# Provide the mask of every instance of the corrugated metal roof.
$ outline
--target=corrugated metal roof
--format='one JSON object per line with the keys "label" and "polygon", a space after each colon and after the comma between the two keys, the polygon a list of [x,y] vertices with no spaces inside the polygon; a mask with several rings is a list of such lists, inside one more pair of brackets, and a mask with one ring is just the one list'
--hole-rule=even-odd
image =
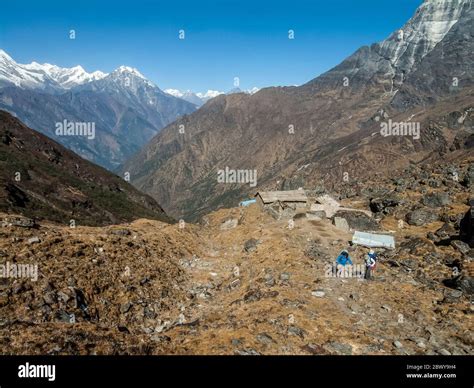
{"label": "corrugated metal roof", "polygon": [[353,234],[352,242],[355,244],[361,245],[369,247],[376,247],[395,248],[395,242],[394,237],[390,235],[386,235],[370,233],[355,231],[354,236]]}
{"label": "corrugated metal roof", "polygon": [[291,190],[287,191],[279,191],[259,192],[255,195],[261,197],[264,203],[270,203],[278,201],[285,202],[307,202],[308,200],[304,190]]}

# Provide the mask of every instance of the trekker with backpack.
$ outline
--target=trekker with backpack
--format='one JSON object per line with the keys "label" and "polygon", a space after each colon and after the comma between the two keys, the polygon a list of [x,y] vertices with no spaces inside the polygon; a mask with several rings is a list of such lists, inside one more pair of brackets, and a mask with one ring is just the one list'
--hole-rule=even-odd
{"label": "trekker with backpack", "polygon": [[353,264],[349,256],[349,252],[347,250],[343,250],[339,255],[336,260],[336,265],[340,265],[344,266],[348,264],[352,265]]}
{"label": "trekker with backpack", "polygon": [[348,274],[352,273],[352,267],[353,263],[349,256],[349,252],[347,250],[343,250],[336,259],[335,268],[336,277],[346,277],[351,276]]}
{"label": "trekker with backpack", "polygon": [[368,254],[367,254],[365,262],[366,268],[365,274],[364,278],[368,280],[372,279],[372,274],[374,271],[376,266],[377,254],[375,253],[373,249],[370,249]]}

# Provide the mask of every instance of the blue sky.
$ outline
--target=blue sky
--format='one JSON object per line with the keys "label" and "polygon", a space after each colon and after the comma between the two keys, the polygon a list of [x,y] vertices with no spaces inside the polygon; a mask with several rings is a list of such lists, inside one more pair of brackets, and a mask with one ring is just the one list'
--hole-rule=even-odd
{"label": "blue sky", "polygon": [[[3,1],[0,16],[0,46],[18,62],[25,63],[33,61],[51,63],[65,67],[81,64],[87,71],[101,70],[108,72],[122,65],[134,66],[163,89],[172,88],[202,91],[209,89],[225,91],[233,88],[234,77],[239,77],[241,88],[302,84],[334,66],[361,46],[380,41],[399,28],[411,17],[423,0],[252,0],[190,1],[184,0],[152,1],[148,0],[42,1]],[[76,40],[68,39],[71,28],[76,31]],[[181,29],[185,31],[185,39],[180,41],[178,33]],[[294,30],[294,40],[287,39],[289,29]]]}

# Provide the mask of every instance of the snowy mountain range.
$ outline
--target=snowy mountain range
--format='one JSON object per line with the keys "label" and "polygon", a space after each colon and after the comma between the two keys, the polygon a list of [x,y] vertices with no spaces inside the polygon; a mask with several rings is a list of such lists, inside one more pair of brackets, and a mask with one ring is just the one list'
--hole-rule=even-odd
{"label": "snowy mountain range", "polygon": [[[34,62],[26,65],[17,63],[4,51],[0,49],[0,109],[6,110],[22,120],[26,124],[61,143],[83,157],[111,170],[115,168],[139,149],[162,128],[182,115],[191,113],[197,109],[197,105],[166,93],[145,77],[136,69],[126,66],[121,66],[109,74],[98,71],[89,74],[80,66],[64,68],[49,64],[41,64]],[[65,120],[75,123],[95,123],[96,133],[94,140],[79,136],[58,136],[55,132],[55,125]]]}
{"label": "snowy mountain range", "polygon": [[100,71],[89,73],[80,66],[76,66],[71,68],[63,68],[46,63],[42,64],[35,62],[28,64],[20,64],[15,61],[4,51],[0,49],[0,87],[7,86],[15,86],[27,89],[40,89],[54,91],[67,90],[79,85],[104,78],[108,75]]}
{"label": "snowy mountain range", "polygon": [[238,88],[235,88],[227,92],[222,92],[214,90],[209,90],[204,93],[199,92],[195,93],[190,90],[184,91],[184,92],[177,89],[165,89],[164,91],[169,94],[175,97],[181,98],[198,106],[201,106],[209,100],[223,94],[242,93],[253,94],[259,91],[259,88],[253,87],[255,88],[249,89],[244,91]]}

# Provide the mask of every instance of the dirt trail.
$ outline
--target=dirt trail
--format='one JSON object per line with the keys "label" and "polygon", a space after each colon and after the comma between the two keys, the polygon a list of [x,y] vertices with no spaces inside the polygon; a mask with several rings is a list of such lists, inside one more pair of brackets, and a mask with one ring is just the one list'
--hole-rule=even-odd
{"label": "dirt trail", "polygon": [[[359,278],[326,278],[327,265],[332,263],[341,249],[345,248],[350,236],[338,230],[327,221],[296,220],[292,229],[286,221],[276,221],[254,207],[241,209],[222,210],[207,218],[209,225],[201,236],[205,244],[204,257],[194,257],[195,265],[190,267],[191,282],[198,288],[207,291],[197,295],[197,299],[188,312],[188,322],[196,322],[194,326],[174,328],[167,333],[172,339],[178,353],[192,352],[206,354],[289,354],[326,353],[347,354],[434,353],[445,347],[450,347],[449,328],[433,312],[433,305],[443,296],[413,281],[410,277],[399,281],[397,271],[380,264],[375,279],[369,282]],[[355,264],[362,264],[366,249],[356,248],[350,251]],[[230,230],[219,230],[227,219],[239,219],[239,225]],[[251,239],[258,240],[255,249],[247,253],[244,248],[245,242]],[[450,319],[456,320],[456,314],[451,314]]]}

